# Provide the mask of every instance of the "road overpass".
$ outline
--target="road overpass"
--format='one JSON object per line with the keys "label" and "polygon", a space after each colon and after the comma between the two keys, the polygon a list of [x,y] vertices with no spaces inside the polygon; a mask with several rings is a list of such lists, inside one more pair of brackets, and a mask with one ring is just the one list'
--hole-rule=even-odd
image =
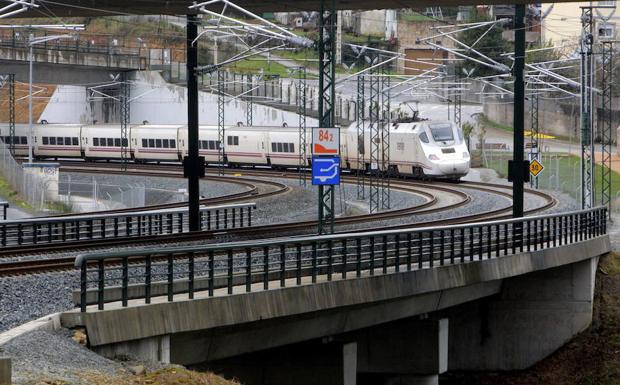
{"label": "road overpass", "polygon": [[[356,383],[356,377],[370,373],[403,383],[437,383],[438,375],[448,370],[514,370],[527,368],[553,352],[591,324],[595,274],[599,256],[610,251],[603,209],[459,226],[247,242],[180,249],[173,248],[85,255],[75,262],[82,270],[82,290],[74,296],[80,307],[61,316],[64,327],[85,327],[91,349],[110,357],[126,355],[186,365],[201,364],[213,369],[230,366],[237,368],[230,373],[249,384],[282,383],[277,377],[287,373],[288,363],[302,351],[315,353],[303,356],[298,383]],[[117,277],[122,285],[109,288],[100,278],[114,278],[104,263],[113,262],[126,266]],[[166,261],[159,271],[168,281],[151,282],[151,266],[159,257]],[[284,358],[271,372],[263,360],[274,355]],[[147,258],[147,268],[137,275],[130,265],[143,270],[140,258]],[[247,361],[259,366],[261,375],[249,370]],[[188,277],[172,276],[174,271],[190,271]],[[320,357],[327,355],[334,358],[327,367]]]}

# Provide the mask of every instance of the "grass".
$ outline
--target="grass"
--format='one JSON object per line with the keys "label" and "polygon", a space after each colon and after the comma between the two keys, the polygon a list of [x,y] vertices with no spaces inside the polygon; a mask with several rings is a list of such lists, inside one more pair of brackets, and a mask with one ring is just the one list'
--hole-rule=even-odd
{"label": "grass", "polygon": [[31,206],[19,196],[19,192],[15,191],[8,181],[0,174],[0,196],[7,200],[12,205],[24,210],[31,211],[35,210]]}
{"label": "grass", "polygon": [[[543,157],[541,161],[545,168],[539,176],[539,187],[545,189],[555,189],[556,181],[552,179],[557,168],[560,189],[575,199],[580,199],[579,188],[581,183],[580,174],[580,159],[577,155],[559,154],[549,154]],[[502,177],[507,177],[508,160],[512,158],[512,154],[507,152],[487,152],[486,162],[483,158],[484,166],[493,169]],[[611,173],[611,185],[612,199],[614,198],[613,194],[620,191],[620,174],[613,171]],[[601,176],[602,170],[602,165],[595,164],[595,190],[599,196],[602,186]]]}
{"label": "grass", "polygon": [[620,253],[612,253],[601,258],[597,272],[593,319],[592,326],[547,358],[529,369],[519,372],[466,375],[455,383],[462,385],[593,385],[616,385],[620,383]]}
{"label": "grass", "polygon": [[278,75],[281,77],[288,77],[289,75],[288,68],[282,64],[272,61],[269,63],[265,60],[243,60],[227,66],[226,67],[238,73],[250,73],[254,74],[259,73],[262,71],[266,74]]}
{"label": "grass", "polygon": [[[179,367],[168,367],[143,375],[138,376],[132,375],[107,375],[95,372],[86,372],[80,373],[81,379],[90,385],[240,385],[236,380],[227,380],[219,376],[212,373],[204,373],[192,371]],[[62,380],[43,379],[29,382],[25,385],[72,385],[72,384]]]}
{"label": "grass", "polygon": [[434,19],[430,17],[421,14],[415,13],[411,13],[409,14],[405,14],[399,15],[399,20],[409,22],[430,21],[434,21]]}

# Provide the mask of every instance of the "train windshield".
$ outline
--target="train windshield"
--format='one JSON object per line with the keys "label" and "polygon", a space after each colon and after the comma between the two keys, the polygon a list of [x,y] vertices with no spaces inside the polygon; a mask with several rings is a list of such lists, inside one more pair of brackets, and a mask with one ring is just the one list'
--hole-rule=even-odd
{"label": "train windshield", "polygon": [[434,140],[438,142],[454,141],[454,136],[451,124],[447,123],[441,124],[429,124],[429,127]]}

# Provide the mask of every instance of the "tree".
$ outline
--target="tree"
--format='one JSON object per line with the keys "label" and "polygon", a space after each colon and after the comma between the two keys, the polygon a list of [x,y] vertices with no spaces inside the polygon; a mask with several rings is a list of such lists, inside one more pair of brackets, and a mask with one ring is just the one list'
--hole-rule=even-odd
{"label": "tree", "polygon": [[[498,24],[495,24],[487,34],[488,26],[482,26],[478,28],[469,29],[459,33],[457,39],[463,43],[497,62],[510,66],[510,60],[501,54],[512,51],[512,44],[502,37],[503,28]],[[498,71],[491,68],[472,61],[468,61],[466,66],[475,68],[473,75],[478,77],[498,74]],[[484,22],[492,20],[489,16],[483,15],[479,15],[475,12],[471,12],[470,17],[467,23],[471,23]],[[463,52],[467,55],[480,59],[477,54]],[[471,46],[475,43],[475,46]]]}

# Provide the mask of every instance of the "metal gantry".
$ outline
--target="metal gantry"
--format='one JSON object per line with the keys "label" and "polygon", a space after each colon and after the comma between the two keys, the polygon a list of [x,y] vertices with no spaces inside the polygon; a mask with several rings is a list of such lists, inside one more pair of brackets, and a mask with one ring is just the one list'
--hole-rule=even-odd
{"label": "metal gantry", "polygon": [[380,207],[380,171],[380,152],[381,148],[380,141],[381,140],[380,129],[381,124],[380,119],[379,103],[380,93],[379,86],[380,82],[375,69],[369,72],[369,96],[368,100],[369,106],[369,119],[370,151],[369,194],[369,207],[370,213],[378,211]]}
{"label": "metal gantry", "polygon": [[245,99],[246,101],[246,126],[253,126],[253,97],[252,99],[253,91],[253,75],[249,74],[247,76],[247,95]]}
{"label": "metal gantry", "polygon": [[15,105],[16,101],[15,92],[15,74],[7,74],[0,77],[1,83],[0,88],[8,87],[8,109],[9,113],[8,120],[9,128],[8,143],[9,150],[11,155],[15,157],[15,122],[16,118]]}
{"label": "metal gantry", "polygon": [[225,82],[224,75],[225,75],[223,70],[217,70],[217,89],[218,129],[218,171],[219,175],[224,175],[225,151],[225,129],[224,125],[225,113],[224,86]]}
{"label": "metal gantry", "polygon": [[[534,160],[539,158],[540,145],[539,140],[539,96],[537,91],[536,86],[533,86],[533,92],[530,98],[531,106],[531,119],[530,142],[530,162]],[[538,188],[538,176],[530,176],[530,188]]]}
{"label": "metal gantry", "polygon": [[356,149],[358,169],[356,174],[357,196],[357,200],[365,200],[366,194],[366,185],[365,141],[365,108],[366,104],[365,97],[365,76],[361,74],[357,76],[357,89],[356,112],[357,144],[357,149]]}
{"label": "metal gantry", "polygon": [[120,104],[120,116],[121,138],[121,166],[122,170],[127,170],[127,164],[130,159],[129,144],[130,106],[130,84],[128,80],[127,72],[123,72],[121,76],[120,91],[120,96],[119,100]]}
{"label": "metal gantry", "polygon": [[593,206],[594,185],[593,160],[593,94],[593,81],[594,77],[593,64],[593,47],[594,37],[593,30],[594,24],[592,11],[592,7],[582,7],[582,14],[581,18],[582,26],[582,33],[580,45],[581,63],[581,132],[581,204],[582,208],[589,208]]}
{"label": "metal gantry", "polygon": [[456,83],[455,87],[454,102],[454,122],[460,130],[462,121],[461,109],[462,111],[462,104],[461,83],[461,79],[459,74],[459,70],[458,66],[455,71],[455,83]]}
{"label": "metal gantry", "polygon": [[388,69],[388,64],[384,64],[380,70],[381,77],[380,78],[381,105],[380,135],[381,139],[381,167],[380,190],[381,210],[389,209],[391,205],[390,172],[391,174],[390,163],[390,137],[391,115],[390,92],[390,78],[387,73]]}
{"label": "metal gantry", "polygon": [[[337,17],[336,6],[335,0],[321,0],[319,19],[319,39],[318,43],[319,53],[319,127],[326,128],[333,127],[335,122],[335,87],[336,83],[335,74],[335,52],[336,48],[335,33]],[[334,229],[335,209],[334,210],[335,197],[333,185],[319,185],[319,199],[318,230],[319,234],[333,233]],[[329,1],[328,8],[325,4]]]}
{"label": "metal gantry", "polygon": [[608,213],[611,213],[611,201],[612,197],[611,184],[611,148],[613,139],[612,108],[613,64],[613,48],[614,46],[612,41],[603,41],[601,46],[602,76],[601,80],[602,86],[602,125],[600,130],[601,142],[601,166],[601,205],[608,207]]}
{"label": "metal gantry", "polygon": [[306,109],[306,86],[307,74],[306,67],[301,66],[297,70],[298,78],[296,84],[296,104],[299,123],[299,184],[305,187],[307,185],[307,181],[305,169],[308,157],[307,150],[308,149],[307,142],[306,117],[307,112]]}

